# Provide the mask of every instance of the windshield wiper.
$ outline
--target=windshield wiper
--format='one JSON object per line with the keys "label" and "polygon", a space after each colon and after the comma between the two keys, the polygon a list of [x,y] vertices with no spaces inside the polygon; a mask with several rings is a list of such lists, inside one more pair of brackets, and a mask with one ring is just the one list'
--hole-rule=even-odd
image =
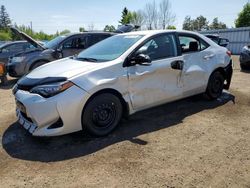
{"label": "windshield wiper", "polygon": [[81,57],[77,57],[74,59],[81,61],[86,61],[93,62],[97,62],[98,60],[94,58]]}

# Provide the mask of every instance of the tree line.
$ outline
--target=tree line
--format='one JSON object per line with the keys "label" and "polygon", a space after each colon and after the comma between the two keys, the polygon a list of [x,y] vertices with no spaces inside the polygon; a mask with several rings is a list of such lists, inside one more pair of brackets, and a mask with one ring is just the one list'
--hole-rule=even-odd
{"label": "tree line", "polygon": [[155,1],[147,3],[146,4],[142,10],[132,11],[130,11],[125,7],[122,12],[122,16],[120,21],[118,22],[121,24],[132,24],[140,26],[142,29],[146,29],[150,30],[155,29],[159,29],[176,28],[172,25],[175,21],[175,15],[172,11],[171,8],[171,4],[169,0],[162,0],[158,5]]}
{"label": "tree line", "polygon": [[[121,17],[119,21],[119,25],[128,24],[133,24],[139,26],[142,30],[163,29],[177,29],[174,25],[176,19],[176,15],[172,12],[170,0],[162,0],[157,4],[155,0],[147,3],[141,10],[133,11],[128,10],[126,7],[122,10]],[[10,26],[13,26],[24,32],[29,35],[33,38],[39,40],[50,40],[55,37],[61,35],[66,34],[71,32],[66,29],[64,31],[58,32],[58,31],[54,34],[48,34],[42,31],[36,32],[29,26],[13,24],[7,11],[4,5],[0,5],[0,40],[18,40],[17,36],[13,35],[10,30]],[[204,30],[225,29],[227,28],[227,25],[219,20],[218,17],[214,18],[210,24],[208,19],[202,15],[201,15],[196,18],[192,20],[191,16],[186,16],[184,20],[182,28],[185,30],[198,31]],[[235,21],[235,27],[250,27],[250,3],[244,4],[243,10],[239,13],[237,18]],[[112,25],[106,25],[102,31],[111,32],[116,31],[116,27]],[[93,23],[88,26],[88,31],[94,31],[94,25]],[[86,31],[84,27],[80,27],[78,32],[82,32]]]}
{"label": "tree line", "polygon": [[222,29],[226,29],[227,27],[228,26],[224,23],[219,21],[218,18],[219,17],[214,18],[211,24],[209,24],[209,22],[206,17],[202,16],[198,16],[196,19],[192,19],[191,16],[186,16],[183,23],[183,29],[185,30],[196,31],[207,30]]}

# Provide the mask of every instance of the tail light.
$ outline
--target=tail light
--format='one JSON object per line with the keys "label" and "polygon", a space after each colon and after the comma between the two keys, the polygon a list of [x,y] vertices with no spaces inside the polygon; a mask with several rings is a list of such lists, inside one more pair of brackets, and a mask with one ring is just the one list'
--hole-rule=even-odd
{"label": "tail light", "polygon": [[231,51],[228,51],[226,52],[229,57],[233,56],[232,55]]}
{"label": "tail light", "polygon": [[5,74],[5,65],[4,64],[0,64],[0,76]]}

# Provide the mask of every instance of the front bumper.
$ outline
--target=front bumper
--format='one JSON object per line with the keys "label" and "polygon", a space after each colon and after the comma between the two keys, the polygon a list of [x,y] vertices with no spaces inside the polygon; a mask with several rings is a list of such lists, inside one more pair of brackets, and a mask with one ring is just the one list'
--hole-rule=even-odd
{"label": "front bumper", "polygon": [[8,74],[12,77],[20,77],[24,74],[23,72],[24,68],[22,64],[20,63],[8,63],[6,67],[7,69]]}
{"label": "front bumper", "polygon": [[[89,94],[77,86],[73,86],[65,91],[55,96],[48,98],[44,98],[39,95],[30,93],[30,92],[19,90],[15,93],[15,97],[17,102],[23,105],[25,109],[25,113],[23,112],[24,110],[19,108],[19,105],[17,105],[17,110],[16,110],[19,123],[34,136],[57,136],[66,134],[82,130],[81,118],[82,112],[83,107],[89,97]],[[60,119],[63,125],[58,127],[53,127]]]}
{"label": "front bumper", "polygon": [[16,115],[18,119],[19,124],[21,124],[25,129],[29,131],[29,133],[33,134],[37,128],[37,126],[33,123],[29,121],[29,120],[24,117],[19,109],[16,109]]}
{"label": "front bumper", "polygon": [[240,64],[246,66],[250,67],[250,54],[248,53],[241,53],[240,56]]}

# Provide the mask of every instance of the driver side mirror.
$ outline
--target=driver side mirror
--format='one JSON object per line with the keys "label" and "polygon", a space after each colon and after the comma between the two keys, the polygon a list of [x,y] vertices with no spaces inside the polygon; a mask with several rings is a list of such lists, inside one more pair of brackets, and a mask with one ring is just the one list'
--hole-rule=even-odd
{"label": "driver side mirror", "polygon": [[61,59],[63,56],[62,47],[60,47],[56,49],[54,53],[56,58],[57,59]]}
{"label": "driver side mirror", "polygon": [[143,54],[140,54],[136,55],[137,56],[131,58],[130,61],[130,65],[137,65],[135,64],[146,66],[150,66],[152,61],[151,62],[151,58],[147,55]]}

